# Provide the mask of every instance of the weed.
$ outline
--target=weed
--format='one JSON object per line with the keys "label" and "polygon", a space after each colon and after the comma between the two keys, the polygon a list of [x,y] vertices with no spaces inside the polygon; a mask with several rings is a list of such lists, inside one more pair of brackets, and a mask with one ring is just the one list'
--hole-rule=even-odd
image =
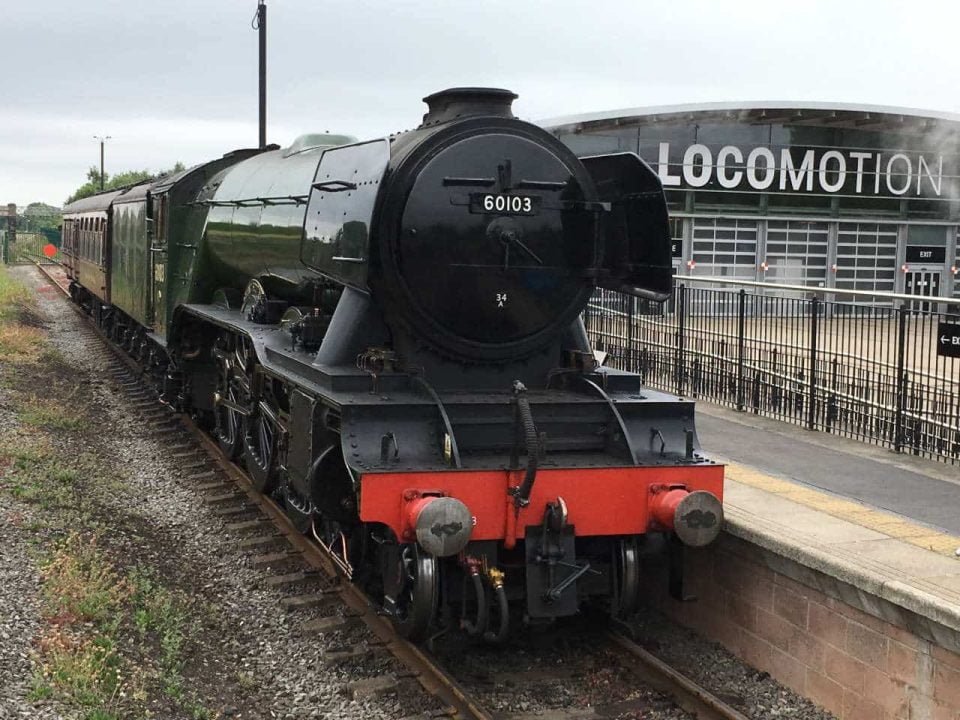
{"label": "weed", "polygon": [[114,713],[100,709],[96,709],[91,711],[84,716],[84,720],[119,720],[120,716]]}
{"label": "weed", "polygon": [[37,686],[50,688],[49,697],[55,693],[70,703],[84,707],[111,711],[116,708],[120,700],[123,683],[120,658],[113,639],[101,634],[90,637],[84,637],[72,632],[64,626],[53,625],[40,639],[38,644],[42,655],[41,667],[42,679]]}
{"label": "weed", "polygon": [[103,624],[113,619],[125,600],[130,594],[130,586],[115,570],[112,564],[106,560],[96,547],[96,539],[74,534],[66,539],[43,567],[44,581],[44,594],[50,614],[55,617],[62,617]]}
{"label": "weed", "polygon": [[185,704],[185,708],[193,720],[209,720],[211,714],[209,710],[199,703],[195,701],[190,701]]}
{"label": "weed", "polygon": [[188,625],[187,602],[156,582],[145,568],[137,567],[130,573],[129,582],[133,589],[131,601],[134,622],[142,637],[150,635],[156,638],[160,651],[158,658],[165,694],[180,701],[183,697],[183,692],[180,686],[180,673],[183,665],[182,648],[186,638],[185,629]]}
{"label": "weed", "polygon": [[27,699],[32,702],[40,701],[48,699],[53,696],[53,688],[47,682],[42,673],[36,672],[32,680],[32,686],[30,691],[27,696]]}

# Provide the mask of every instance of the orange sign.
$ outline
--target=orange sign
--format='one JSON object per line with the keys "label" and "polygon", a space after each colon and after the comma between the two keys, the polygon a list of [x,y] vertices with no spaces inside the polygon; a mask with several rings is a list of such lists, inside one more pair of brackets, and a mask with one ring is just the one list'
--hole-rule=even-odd
{"label": "orange sign", "polygon": [[48,243],[43,248],[43,252],[46,257],[51,258],[58,252],[58,250],[55,245]]}

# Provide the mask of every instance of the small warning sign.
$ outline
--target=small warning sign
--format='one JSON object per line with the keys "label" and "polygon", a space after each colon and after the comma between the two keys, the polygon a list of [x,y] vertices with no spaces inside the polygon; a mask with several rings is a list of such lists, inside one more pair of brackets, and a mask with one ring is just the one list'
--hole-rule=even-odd
{"label": "small warning sign", "polygon": [[56,246],[50,243],[49,243],[44,246],[42,251],[46,257],[51,258],[59,251]]}
{"label": "small warning sign", "polygon": [[941,356],[952,357],[960,357],[960,324],[939,323],[937,335],[937,354]]}

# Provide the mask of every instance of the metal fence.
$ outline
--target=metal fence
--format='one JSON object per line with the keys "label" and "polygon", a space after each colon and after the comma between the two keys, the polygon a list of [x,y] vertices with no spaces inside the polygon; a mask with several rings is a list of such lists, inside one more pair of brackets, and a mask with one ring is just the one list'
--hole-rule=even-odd
{"label": "metal fence", "polygon": [[667,303],[655,304],[610,291],[598,290],[583,317],[595,348],[609,354],[606,364],[639,373],[646,384],[685,396],[707,399],[742,411],[767,416],[954,464],[960,463],[960,359],[937,354],[943,324],[960,325],[960,300],[845,291],[706,278],[675,278],[675,293]]}
{"label": "metal fence", "polygon": [[28,232],[18,231],[14,233],[7,230],[0,230],[0,261],[8,264],[31,263],[55,263],[58,252],[49,255],[43,251],[50,244],[58,251],[60,246],[60,234],[55,231]]}

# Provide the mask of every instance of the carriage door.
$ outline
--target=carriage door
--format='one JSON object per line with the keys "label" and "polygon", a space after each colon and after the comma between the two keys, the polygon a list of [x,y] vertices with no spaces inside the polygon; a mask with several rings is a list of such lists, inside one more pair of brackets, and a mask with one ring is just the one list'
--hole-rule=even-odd
{"label": "carriage door", "polygon": [[167,260],[167,234],[168,194],[162,193],[151,197],[153,211],[148,226],[148,235],[150,246],[151,265],[150,286],[150,311],[154,332],[161,335],[165,335],[167,322],[166,311],[166,287],[165,280]]}
{"label": "carriage door", "polygon": [[[934,271],[921,270],[906,272],[905,287],[906,294],[927,297],[936,297],[940,295],[941,271]],[[911,309],[915,312],[928,312],[934,309],[931,302],[912,302]]]}

